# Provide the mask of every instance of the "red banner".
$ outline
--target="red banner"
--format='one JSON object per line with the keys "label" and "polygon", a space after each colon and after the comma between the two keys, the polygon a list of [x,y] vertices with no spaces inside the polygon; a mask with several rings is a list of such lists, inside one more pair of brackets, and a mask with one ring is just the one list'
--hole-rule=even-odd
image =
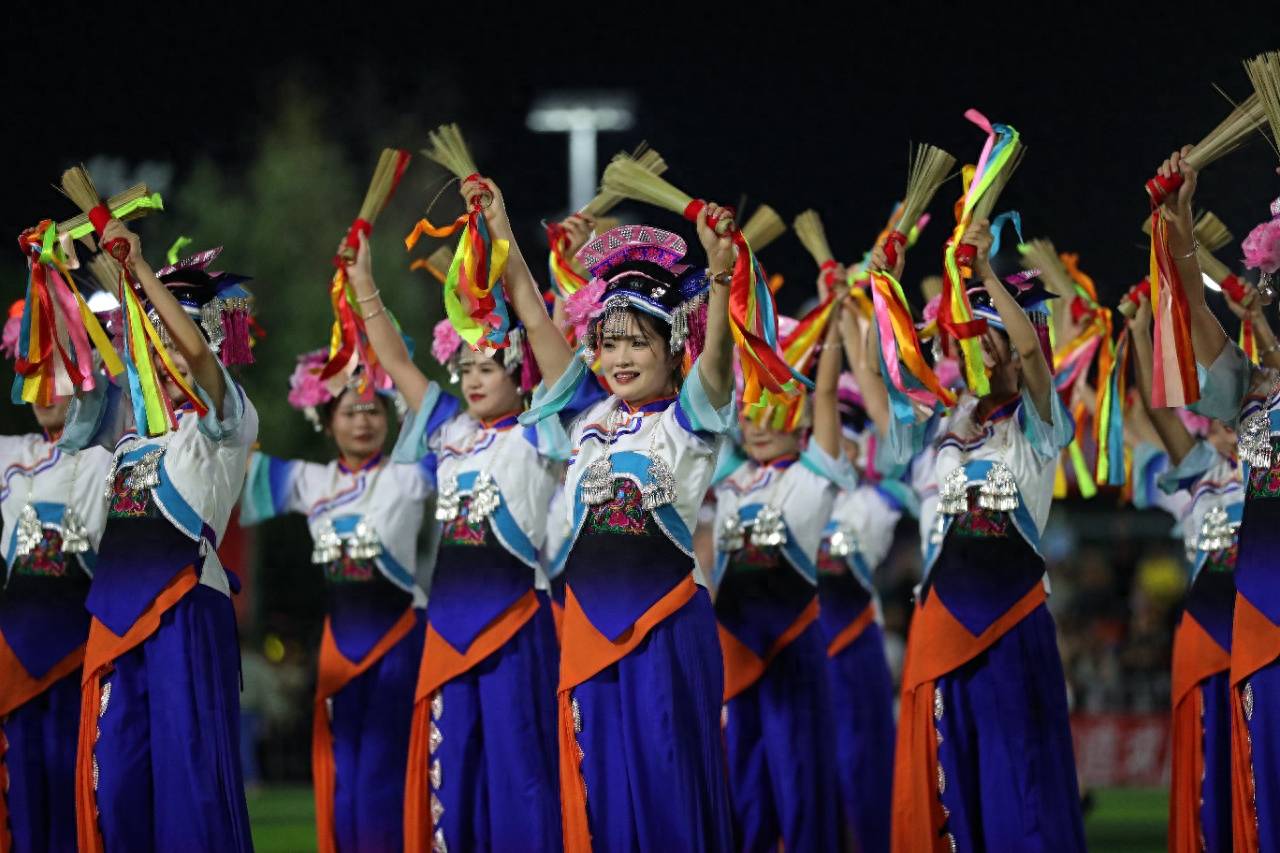
{"label": "red banner", "polygon": [[1170,775],[1170,715],[1166,714],[1077,714],[1072,716],[1071,723],[1078,771],[1085,787],[1168,787]]}

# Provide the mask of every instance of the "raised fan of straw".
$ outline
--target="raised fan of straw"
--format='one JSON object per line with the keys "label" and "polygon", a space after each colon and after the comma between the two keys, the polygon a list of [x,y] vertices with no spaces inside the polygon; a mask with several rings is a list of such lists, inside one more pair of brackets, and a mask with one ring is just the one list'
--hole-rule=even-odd
{"label": "raised fan of straw", "polygon": [[63,172],[60,184],[62,191],[82,212],[86,214],[101,203],[101,198],[96,187],[84,166],[80,165],[72,167]]}
{"label": "raised fan of straw", "polygon": [[[668,166],[658,151],[648,147],[646,143],[641,143],[632,153],[620,152],[613,159],[623,158],[633,160],[654,175],[663,175],[667,170]],[[583,215],[597,220],[616,207],[626,198],[619,194],[602,190],[577,212]]]}
{"label": "raised fan of straw", "polygon": [[453,262],[454,252],[450,246],[442,245],[422,262],[428,272],[443,283]]}
{"label": "raised fan of straw", "polygon": [[[152,195],[146,184],[137,184],[109,198],[106,203],[109,208],[115,210],[137,199]],[[81,213],[67,220],[58,223],[57,230],[60,234],[64,234],[83,225],[88,222],[87,213]],[[144,207],[133,210],[122,218],[126,221],[142,217],[151,212],[149,208]]]}
{"label": "raised fan of straw", "polygon": [[1271,143],[1274,151],[1280,156],[1280,51],[1271,51],[1259,55],[1244,62],[1245,68],[1260,102],[1271,132]]}
{"label": "raised fan of straw", "polygon": [[1005,167],[994,179],[992,183],[975,204],[972,215],[972,221],[989,220],[1002,193],[1025,156],[1026,149],[1020,139],[1014,143],[1014,149]]}
{"label": "raised fan of straw", "polygon": [[776,211],[768,205],[760,205],[747,220],[742,227],[743,236],[755,253],[776,240],[786,232],[786,225]]}
{"label": "raised fan of straw", "polygon": [[430,132],[428,136],[428,147],[420,151],[424,156],[436,162],[459,179],[464,179],[479,172],[457,124],[450,122]]}
{"label": "raised fan of straw", "polygon": [[[602,191],[645,203],[682,215],[692,202],[693,198],[648,169],[639,162],[628,157],[615,157],[605,169],[602,181]],[[717,233],[723,234],[733,229],[733,219],[726,213],[720,217],[716,225]]]}
{"label": "raised fan of straw", "polygon": [[392,148],[384,148],[381,153],[373,175],[360,209],[359,218],[373,224],[386,205],[394,189],[397,167],[402,151]]}
{"label": "raised fan of straw", "polygon": [[1258,94],[1254,93],[1242,102],[1216,127],[1201,140],[1186,157],[1185,161],[1196,170],[1203,169],[1240,146],[1248,135],[1261,126],[1265,119],[1264,104]]}
{"label": "raised fan of straw", "polygon": [[[1194,239],[1209,252],[1214,252],[1222,248],[1234,238],[1227,226],[1216,215],[1209,211],[1203,211],[1196,220],[1193,227]],[[1151,219],[1148,217],[1143,220],[1142,229],[1143,233],[1150,237],[1151,231]]]}
{"label": "raised fan of straw", "polygon": [[90,273],[101,289],[109,293],[113,293],[118,289],[121,266],[111,256],[104,252],[97,252],[90,257],[87,264]]}
{"label": "raised fan of straw", "polygon": [[815,210],[810,209],[798,214],[793,222],[793,229],[800,242],[819,266],[834,260],[821,218]]}
{"label": "raised fan of straw", "polygon": [[907,234],[927,208],[937,191],[946,180],[956,162],[954,156],[934,145],[920,144],[915,149],[910,159],[908,180],[896,227],[902,234]]}
{"label": "raised fan of straw", "polygon": [[1035,269],[1040,271],[1040,276],[1049,291],[1060,297],[1070,297],[1075,295],[1075,283],[1061,259],[1051,240],[1044,238],[1032,239],[1019,247],[1022,265],[1027,269]]}
{"label": "raised fan of straw", "polygon": [[1201,271],[1217,284],[1221,284],[1232,273],[1226,265],[1202,245],[1196,249],[1196,255]]}

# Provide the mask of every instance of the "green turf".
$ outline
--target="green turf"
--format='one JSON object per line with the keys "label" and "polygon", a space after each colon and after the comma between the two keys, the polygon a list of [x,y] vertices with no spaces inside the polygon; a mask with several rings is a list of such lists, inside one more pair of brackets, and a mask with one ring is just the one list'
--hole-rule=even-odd
{"label": "green turf", "polygon": [[[1089,849],[1095,853],[1160,853],[1166,849],[1167,791],[1159,789],[1103,789],[1094,792],[1096,806],[1085,822]],[[255,846],[259,853],[302,853],[315,850],[313,799],[310,788],[290,787],[272,787],[249,795],[249,806]]]}

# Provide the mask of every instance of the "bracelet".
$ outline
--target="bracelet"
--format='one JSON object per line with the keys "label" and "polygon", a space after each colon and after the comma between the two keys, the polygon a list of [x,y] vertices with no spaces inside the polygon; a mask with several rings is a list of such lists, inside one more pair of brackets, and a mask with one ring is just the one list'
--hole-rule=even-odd
{"label": "bracelet", "polygon": [[360,303],[371,301],[380,297],[380,289],[376,289],[371,295],[364,297],[359,297],[356,301]]}
{"label": "bracelet", "polygon": [[1184,255],[1173,255],[1174,260],[1186,260],[1192,258],[1200,247],[1198,240],[1194,239],[1192,247],[1188,253]]}
{"label": "bracelet", "polygon": [[385,305],[372,312],[367,314],[362,314],[362,319],[367,322],[367,321],[385,313]]}
{"label": "bracelet", "polygon": [[732,283],[732,271],[725,271],[717,273],[712,273],[708,268],[708,274],[712,282],[716,284],[727,285]]}

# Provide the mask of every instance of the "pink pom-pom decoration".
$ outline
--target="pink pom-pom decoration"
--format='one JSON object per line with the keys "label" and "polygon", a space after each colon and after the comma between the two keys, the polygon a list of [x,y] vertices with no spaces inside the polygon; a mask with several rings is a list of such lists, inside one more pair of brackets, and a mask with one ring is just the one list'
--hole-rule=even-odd
{"label": "pink pom-pom decoration", "polygon": [[955,358],[943,358],[935,365],[934,371],[940,383],[946,388],[954,389],[962,386],[962,378],[959,363]]}
{"label": "pink pom-pom decoration", "polygon": [[17,357],[21,325],[21,316],[14,317],[10,316],[4,323],[2,339],[0,339],[0,352],[6,357],[12,359]]}
{"label": "pink pom-pom decoration", "polygon": [[1178,408],[1177,411],[1178,416],[1185,428],[1193,435],[1199,437],[1206,437],[1209,433],[1211,422],[1209,418],[1195,413],[1185,408]]}
{"label": "pink pom-pom decoration", "polygon": [[603,311],[603,296],[607,286],[604,280],[596,278],[569,296],[565,302],[565,317],[574,330],[579,341],[585,340],[590,322]]}
{"label": "pink pom-pom decoration", "polygon": [[923,317],[926,324],[934,322],[937,318],[940,311],[941,295],[938,295],[929,300],[923,310]]}
{"label": "pink pom-pom decoration", "polygon": [[1251,269],[1256,269],[1269,274],[1273,274],[1280,270],[1280,217],[1257,225],[1243,241],[1241,246],[1246,266]]}
{"label": "pink pom-pom decoration", "polygon": [[297,365],[289,380],[290,390],[287,398],[290,405],[299,410],[320,406],[330,401],[333,397],[328,388],[326,382],[321,379],[321,373],[328,360],[328,352],[324,348],[303,354],[299,357]]}
{"label": "pink pom-pom decoration", "polygon": [[457,353],[463,344],[463,340],[448,319],[443,319],[436,324],[433,331],[432,353],[436,360],[443,365],[447,364]]}

